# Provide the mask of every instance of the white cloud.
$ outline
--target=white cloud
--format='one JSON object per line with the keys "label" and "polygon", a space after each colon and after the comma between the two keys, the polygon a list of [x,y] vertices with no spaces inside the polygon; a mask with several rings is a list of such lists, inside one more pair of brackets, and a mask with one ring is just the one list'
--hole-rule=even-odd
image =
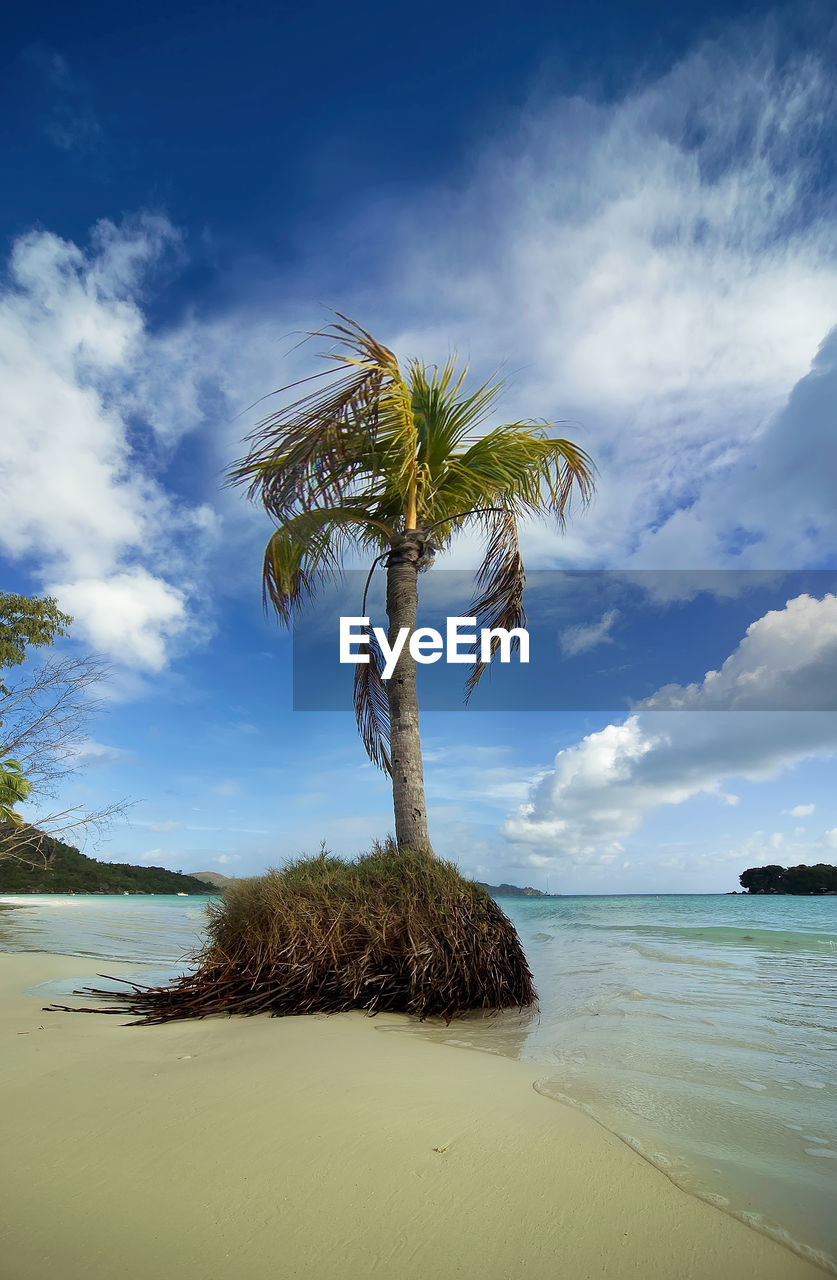
{"label": "white cloud", "polygon": [[469,352],[481,368],[506,355],[511,373],[508,413],[558,418],[593,454],[600,468],[597,503],[584,518],[572,521],[563,540],[540,528],[529,531],[529,561],[649,567],[798,566],[837,544],[834,508],[827,484],[835,459],[833,344],[823,348],[812,376],[811,361],[837,320],[837,249],[831,203],[816,166],[831,159],[825,122],[833,112],[837,77],[824,57],[776,54],[784,43],[771,22],[749,25],[693,52],[662,78],[621,101],[605,104],[565,98],[530,114],[475,159],[470,183],[450,191],[434,190],[412,215],[403,214],[398,269],[414,313],[427,312],[427,323],[397,337],[397,347],[443,356],[450,344]]}
{"label": "white cloud", "polygon": [[[453,345],[471,355],[477,374],[507,357],[509,388],[503,414],[567,419],[566,432],[590,448],[600,469],[598,501],[560,537],[540,525],[525,532],[528,564],[706,567],[819,564],[837,548],[837,522],[829,480],[834,469],[837,339],[822,343],[837,318],[837,251],[827,193],[817,177],[837,76],[817,53],[778,58],[769,24],[732,33],[691,53],[665,76],[617,102],[562,98],[525,115],[477,154],[453,187],[387,205],[385,226],[369,208],[362,215],[364,242],[378,245],[363,284],[329,298],[321,237],[291,286],[271,289],[271,297],[326,297],[363,321],[399,352],[443,359]],[[213,569],[217,593],[240,590],[240,545],[261,542],[267,525],[234,494],[213,495],[214,517],[205,508],[177,507],[159,477],[182,436],[211,418],[202,438],[203,461],[217,474],[236,453],[253,416],[234,417],[258,396],[310,369],[310,353],[286,335],[317,324],[324,315],[291,303],[270,312],[248,300],[209,320],[191,313],[162,333],[149,333],[143,312],[146,272],[162,255],[185,252],[166,219],[145,216],[118,228],[103,222],[86,250],[36,231],[18,241],[0,308],[0,411],[3,415],[0,548],[11,558],[39,564],[44,584],[58,584],[77,601],[78,631],[126,660],[155,669],[186,639],[199,558],[217,518],[225,523]],[[125,587],[133,576],[137,617],[128,627],[107,620],[101,600]],[[474,545],[466,539],[458,563],[470,560]],[[49,75],[64,72],[47,53]]]}
{"label": "white cloud", "polygon": [[508,747],[497,745],[455,744],[434,744],[431,739],[424,748],[425,782],[429,803],[436,808],[444,803],[475,801],[482,809],[498,807],[504,808],[513,803],[524,800],[539,774],[530,767],[515,765],[510,758],[512,753]]}
{"label": "white cloud", "polygon": [[562,651],[565,656],[571,657],[590,650],[602,643],[612,643],[613,639],[610,633],[613,626],[619,616],[618,610],[613,609],[606,612],[598,622],[593,624],[572,626],[563,630],[559,637]]}
{"label": "white cloud", "polygon": [[[142,436],[134,372],[144,358],[148,340],[139,303],[145,273],[177,237],[163,218],[144,217],[119,228],[104,222],[95,229],[89,253],[49,233],[33,232],[18,240],[12,252],[9,283],[0,297],[0,492],[0,548],[9,558],[37,564],[43,583],[76,618],[75,633],[120,662],[157,671],[166,662],[168,643],[185,625],[190,584],[185,555],[177,556],[176,541],[187,535],[196,565],[213,523],[207,508],[178,507],[156,477],[152,438]],[[171,569],[181,581],[171,582]]]}
{"label": "white cloud", "polygon": [[684,568],[727,563],[740,568],[813,565],[827,562],[837,547],[837,509],[834,505],[831,478],[837,471],[837,330],[828,335],[815,355],[810,372],[795,385],[785,404],[771,416],[748,448],[739,450],[729,463],[710,472],[696,500],[644,534],[634,562],[644,566],[676,564]]}
{"label": "white cloud", "polygon": [[728,657],[719,671],[709,671],[700,684],[664,686],[640,705],[646,709],[708,710],[837,709],[834,696],[837,689],[837,595],[827,595],[821,600],[802,595],[787,602],[784,608],[770,611],[750,625],[735,652]]}
{"label": "white cloud", "polygon": [[81,620],[85,635],[98,651],[105,652],[126,665],[157,671],[166,664],[167,642],[183,630],[188,622],[184,594],[161,579],[153,576],[145,568],[135,568],[104,578],[89,578],[67,583],[50,583],[49,587],[66,610],[75,618]]}
{"label": "white cloud", "polygon": [[[362,284],[330,297],[332,273],[319,241],[285,297],[324,297],[359,318],[399,352],[443,360],[453,346],[471,356],[477,376],[505,358],[509,381],[503,416],[541,416],[566,422],[565,431],[591,450],[600,470],[597,502],[560,537],[543,525],[525,531],[527,563],[636,567],[788,567],[815,562],[837,547],[837,524],[828,484],[833,451],[834,343],[819,347],[837,319],[837,252],[831,206],[817,179],[817,163],[830,154],[823,128],[833,106],[837,76],[817,54],[778,57],[774,29],[754,23],[694,51],[658,80],[616,102],[560,98],[513,121],[499,137],[480,147],[454,185],[386,204],[386,223],[369,207],[359,216],[358,235],[377,247]],[[261,394],[311,370],[312,352],[287,336],[328,319],[320,309],[286,305],[266,315],[262,303],[244,304],[208,321],[191,314],[161,336],[144,338],[135,354],[130,395],[161,441],[171,446],[196,423],[207,398],[227,404],[206,444],[219,470],[235,455],[253,415],[229,421]],[[230,540],[261,541],[265,526],[234,493],[219,496],[229,554]],[[469,537],[446,564],[478,559]]]}
{"label": "white cloud", "polygon": [[[806,596],[789,602],[785,609],[770,612],[751,626],[740,646],[718,673],[710,673],[701,685],[669,686],[660,699],[655,694],[622,724],[612,724],[557,754],[553,769],[534,787],[527,802],[507,818],[502,831],[508,840],[550,850],[546,857],[593,864],[613,862],[623,851],[623,841],[639,829],[647,813],[663,805],[677,805],[703,792],[730,803],[734,800],[721,789],[726,779],[765,780],[803,758],[837,755],[837,713],[814,710],[812,699],[803,711],[717,711],[720,690],[737,706],[756,705],[778,685],[771,662],[777,662],[781,677],[802,696],[805,690],[828,688],[834,674],[832,645],[819,643],[837,620],[834,596],[818,602]],[[660,705],[686,707],[690,710],[661,712]]]}
{"label": "white cloud", "polygon": [[814,813],[816,806],[812,803],[807,804],[799,804],[789,809],[781,811],[785,814],[796,817],[807,817]]}
{"label": "white cloud", "polygon": [[104,744],[88,737],[68,749],[68,756],[86,767],[93,765],[105,765],[113,763],[123,762],[131,753],[124,749],[108,744]]}
{"label": "white cloud", "polygon": [[[735,845],[727,846],[720,843],[697,855],[697,861],[704,870],[726,864],[739,868],[773,862],[786,866],[801,865],[812,865],[833,859],[833,852],[837,845],[837,828],[821,832],[805,840],[801,839],[804,829],[799,828],[791,836],[781,831],[757,830]],[[676,869],[687,869],[689,860],[675,858]]]}

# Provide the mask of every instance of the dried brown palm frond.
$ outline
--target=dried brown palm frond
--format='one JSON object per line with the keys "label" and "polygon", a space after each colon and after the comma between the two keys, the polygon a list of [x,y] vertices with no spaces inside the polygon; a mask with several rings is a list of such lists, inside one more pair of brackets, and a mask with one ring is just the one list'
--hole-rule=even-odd
{"label": "dried brown palm frond", "polygon": [[[476,617],[478,630],[483,628],[512,630],[526,626],[526,614],[523,605],[523,595],[526,577],[518,540],[517,522],[513,511],[505,507],[483,517],[489,529],[489,540],[484,559],[477,574],[477,588],[479,593],[471,604],[471,613]],[[466,701],[471,697],[487,664],[478,659],[466,682]],[[499,642],[494,636],[491,641],[491,656],[496,652]],[[511,646],[512,651],[519,650],[519,638],[514,635]]]}
{"label": "dried brown palm frond", "polygon": [[359,663],[355,666],[353,699],[358,730],[370,760],[390,776],[392,771],[389,750],[390,726],[389,702],[385,685],[382,678],[384,659],[378,642],[371,627],[367,631],[366,651],[369,655],[369,663]]}
{"label": "dried brown palm frond", "polygon": [[485,889],[463,877],[454,865],[386,843],[351,864],[323,853],[255,879],[235,882],[211,909],[207,943],[197,958],[196,970],[161,988],[128,984],[122,992],[87,989],[76,994],[95,998],[98,1007],[73,1010],[66,1006],[51,1006],[52,1010],[126,1014],[142,1025],[219,1014],[270,1014],[276,1016],[361,1009],[371,1014],[388,1010],[449,1019],[473,1009],[495,1010],[533,1005],[536,999],[532,977],[514,927]]}

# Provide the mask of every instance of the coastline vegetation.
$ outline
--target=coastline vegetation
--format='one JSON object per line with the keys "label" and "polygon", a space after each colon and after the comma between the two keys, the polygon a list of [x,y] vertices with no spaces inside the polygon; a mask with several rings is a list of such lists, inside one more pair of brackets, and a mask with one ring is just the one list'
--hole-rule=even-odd
{"label": "coastline vegetation", "polygon": [[777,894],[810,895],[837,894],[837,867],[828,864],[802,865],[786,868],[773,864],[764,867],[747,869],[740,876],[740,884],[749,894]]}
{"label": "coastline vegetation", "polygon": [[508,897],[547,898],[561,895],[551,895],[544,891],[528,886],[522,887],[503,882],[497,886],[484,882],[477,883],[494,897]]}
{"label": "coastline vegetation", "polygon": [[[218,891],[210,884],[194,877],[160,867],[103,862],[88,857],[75,848],[45,834],[28,825],[22,834],[16,830],[15,857],[0,859],[0,893],[9,894],[77,893],[84,894],[211,894]],[[9,828],[0,823],[0,848]]]}
{"label": "coastline vegetation", "polygon": [[[106,676],[107,668],[97,657],[49,656],[39,667],[31,664],[33,649],[50,648],[58,638],[67,637],[73,619],[58,609],[54,597],[34,597],[0,591],[0,860],[28,858],[33,842],[44,837],[98,831],[128,806],[122,800],[92,812],[76,804],[52,813],[44,812],[43,800],[51,798],[82,765],[89,723],[101,706],[90,693]],[[17,809],[24,802],[41,804],[33,826]],[[13,677],[7,673],[13,668],[21,668]]]}

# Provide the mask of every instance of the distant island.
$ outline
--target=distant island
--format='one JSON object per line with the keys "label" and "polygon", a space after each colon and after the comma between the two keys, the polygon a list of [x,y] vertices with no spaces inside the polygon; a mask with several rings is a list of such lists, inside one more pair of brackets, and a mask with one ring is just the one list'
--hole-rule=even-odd
{"label": "distant island", "polygon": [[[171,871],[161,867],[101,862],[86,856],[76,849],[33,828],[31,840],[17,847],[18,857],[0,859],[0,893],[9,894],[79,893],[84,894],[167,894],[205,895],[217,892],[216,884],[207,878],[214,873],[202,873],[206,879]],[[0,847],[2,847],[2,830],[0,830]]]}
{"label": "distant island", "polygon": [[761,867],[744,870],[739,879],[743,889],[750,894],[769,894],[814,895],[837,894],[837,867],[827,864],[803,865],[787,868],[773,864]]}
{"label": "distant island", "polygon": [[521,897],[542,898],[559,897],[558,893],[553,895],[531,887],[521,887],[505,883],[498,885],[493,885],[483,882],[476,882],[485,890],[494,897]]}

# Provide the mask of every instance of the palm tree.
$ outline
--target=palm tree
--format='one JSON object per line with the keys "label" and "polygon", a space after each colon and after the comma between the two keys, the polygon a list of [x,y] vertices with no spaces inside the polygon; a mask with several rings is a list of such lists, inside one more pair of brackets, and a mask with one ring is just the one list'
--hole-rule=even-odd
{"label": "palm tree", "polygon": [[[574,491],[585,502],[593,492],[593,464],[583,449],[532,421],[511,422],[480,432],[503,385],[492,379],[471,391],[465,389],[465,373],[452,359],[441,369],[412,359],[403,372],[394,354],[357,324],[337,312],[338,321],[308,336],[329,340],[328,368],[304,383],[331,376],[328,382],[266,417],[247,438],[249,453],[230,468],[230,482],[247,484],[249,498],[259,501],[276,524],[264,554],[263,591],[282,623],[289,626],[296,610],[342,565],[347,554],[359,550],[386,562],[389,643],[405,628],[415,630],[419,571],[463,529],[479,528],[487,542],[471,610],[480,627],[512,629],[526,624],[522,601],[525,577],[518,541],[518,520],[532,516],[552,515],[562,527]],[[371,663],[356,666],[354,702],[360,732],[371,760],[391,775],[398,848],[431,851],[427,826],[414,658],[403,648],[391,679],[383,683],[381,656],[370,640]],[[466,684],[470,697],[485,665],[477,661]],[[275,394],[283,395],[302,384],[295,382]]]}
{"label": "palm tree", "polygon": [[31,791],[31,784],[23,777],[20,762],[12,758],[0,759],[0,823],[8,823],[15,827],[24,826],[24,820],[15,810],[14,806],[24,801]]}

